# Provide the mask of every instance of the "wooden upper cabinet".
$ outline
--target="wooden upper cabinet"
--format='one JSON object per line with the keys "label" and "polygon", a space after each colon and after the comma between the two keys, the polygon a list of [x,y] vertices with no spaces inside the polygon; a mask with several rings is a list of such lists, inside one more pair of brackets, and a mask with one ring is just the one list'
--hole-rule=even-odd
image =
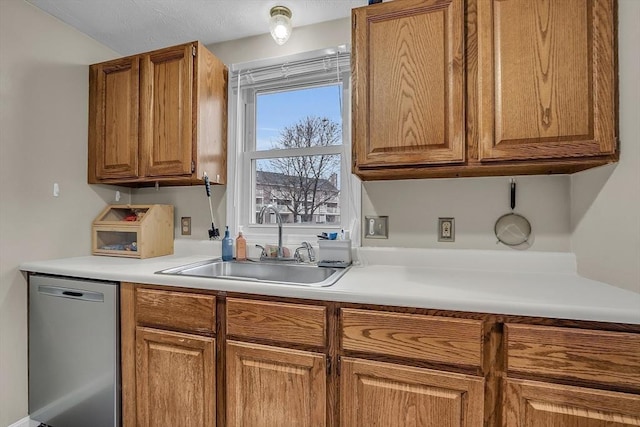
{"label": "wooden upper cabinet", "polygon": [[564,173],[571,173],[618,161],[616,23],[616,0],[396,0],[353,10],[352,91],[353,172],[365,180]]}
{"label": "wooden upper cabinet", "polygon": [[355,169],[385,166],[445,164],[464,162],[465,156],[464,96],[464,17],[462,0],[401,0],[353,10],[353,106],[353,158]]}
{"label": "wooden upper cabinet", "polygon": [[187,45],[167,49],[142,56],[141,91],[141,155],[143,159],[143,176],[150,177],[172,175],[191,175],[192,148],[193,144],[192,138],[193,130],[192,124],[193,72],[192,45]]}
{"label": "wooden upper cabinet", "polygon": [[132,179],[138,177],[138,143],[139,139],[138,126],[139,96],[139,57],[128,57],[92,66],[90,70],[90,114],[92,118],[91,122],[89,139],[92,143],[95,160],[90,167],[94,166],[94,174],[96,179]]}
{"label": "wooden upper cabinet", "polygon": [[198,42],[194,42],[90,66],[89,163],[88,182],[136,185],[158,182],[176,185],[202,183],[203,172],[207,172],[213,184],[224,184],[226,179],[227,87],[227,67]]}
{"label": "wooden upper cabinet", "polygon": [[478,16],[479,145],[479,159],[483,161],[521,159],[543,159],[600,156],[614,153],[616,149],[615,102],[615,47],[614,0],[482,0],[477,2]]}

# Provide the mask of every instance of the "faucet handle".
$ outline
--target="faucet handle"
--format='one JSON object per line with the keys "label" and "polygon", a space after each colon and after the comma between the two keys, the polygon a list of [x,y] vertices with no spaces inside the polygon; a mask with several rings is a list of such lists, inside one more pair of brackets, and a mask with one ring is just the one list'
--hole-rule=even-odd
{"label": "faucet handle", "polygon": [[267,254],[264,246],[257,244],[254,246],[261,249],[261,253],[260,258],[262,260],[266,258],[267,256]]}
{"label": "faucet handle", "polygon": [[313,248],[308,242],[304,241],[300,244],[302,245],[296,249],[295,254],[295,258],[298,262],[302,262],[302,257],[300,254],[300,250],[304,248],[307,252],[307,254],[309,262],[315,262],[315,253]]}

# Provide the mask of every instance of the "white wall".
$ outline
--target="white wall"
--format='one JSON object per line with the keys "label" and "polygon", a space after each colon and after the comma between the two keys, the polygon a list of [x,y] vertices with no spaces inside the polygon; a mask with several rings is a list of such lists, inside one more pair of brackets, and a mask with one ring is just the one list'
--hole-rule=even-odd
{"label": "white wall", "polygon": [[640,293],[640,79],[640,55],[638,50],[640,45],[640,0],[619,0],[618,6],[619,12],[619,132],[621,144],[621,157],[618,164],[574,174],[571,178],[571,192],[572,196],[571,217],[572,234],[571,243],[572,250],[577,256],[579,273],[584,276],[605,282]]}
{"label": "white wall", "polygon": [[261,35],[209,45],[209,49],[226,64],[231,64],[251,61],[255,60],[285,56],[303,52],[312,51],[351,43],[351,32],[350,17],[318,24],[299,27],[294,27],[290,38],[285,45],[280,46],[276,44],[269,33]]}
{"label": "white wall", "polygon": [[[369,182],[363,183],[362,202],[362,216],[373,215],[389,216],[389,240],[362,238],[363,246],[380,246],[458,249],[492,249],[515,250],[498,243],[493,231],[496,219],[510,211],[510,177],[486,177],[482,178],[465,178]],[[569,182],[568,176],[517,176],[517,202],[515,212],[522,214],[530,221],[532,229],[529,250],[568,252],[570,247]],[[438,217],[455,217],[455,242],[437,242]]]}
{"label": "white wall", "polygon": [[[115,189],[87,185],[88,64],[118,56],[105,47],[21,0],[0,0],[0,292],[0,426],[7,426],[27,415],[27,282],[17,266],[23,261],[89,254],[91,222],[104,206],[113,200]],[[53,182],[60,183],[60,197],[52,197]]]}
{"label": "white wall", "polygon": [[[161,187],[157,190],[153,188],[132,189],[132,199],[134,204],[170,204],[174,206],[174,234],[176,238],[202,240],[208,240],[208,231],[211,227],[211,215],[208,198],[206,194],[205,187],[201,185],[188,187]],[[226,186],[218,185],[211,185],[211,203],[213,210],[215,228],[219,229],[222,235],[226,221]],[[191,235],[181,236],[180,221],[181,217],[191,217],[192,225]]]}

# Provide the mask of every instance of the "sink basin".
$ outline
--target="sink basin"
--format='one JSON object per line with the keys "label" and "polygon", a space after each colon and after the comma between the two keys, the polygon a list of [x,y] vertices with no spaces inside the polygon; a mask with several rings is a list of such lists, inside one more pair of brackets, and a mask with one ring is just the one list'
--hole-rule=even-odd
{"label": "sink basin", "polygon": [[303,286],[324,287],[333,285],[349,268],[318,267],[314,265],[296,264],[283,264],[272,262],[244,261],[222,261],[218,259],[206,261],[168,269],[156,272],[158,274],[176,275],[251,281],[276,284],[282,284]]}

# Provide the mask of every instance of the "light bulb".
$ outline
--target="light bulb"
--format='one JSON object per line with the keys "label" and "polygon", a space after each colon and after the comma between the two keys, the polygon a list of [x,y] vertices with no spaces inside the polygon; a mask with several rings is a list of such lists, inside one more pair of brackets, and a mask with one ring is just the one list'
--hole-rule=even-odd
{"label": "light bulb", "polygon": [[291,11],[287,8],[283,6],[274,6],[270,12],[271,17],[270,20],[270,31],[273,38],[278,45],[283,45],[290,37],[292,28],[291,23]]}

